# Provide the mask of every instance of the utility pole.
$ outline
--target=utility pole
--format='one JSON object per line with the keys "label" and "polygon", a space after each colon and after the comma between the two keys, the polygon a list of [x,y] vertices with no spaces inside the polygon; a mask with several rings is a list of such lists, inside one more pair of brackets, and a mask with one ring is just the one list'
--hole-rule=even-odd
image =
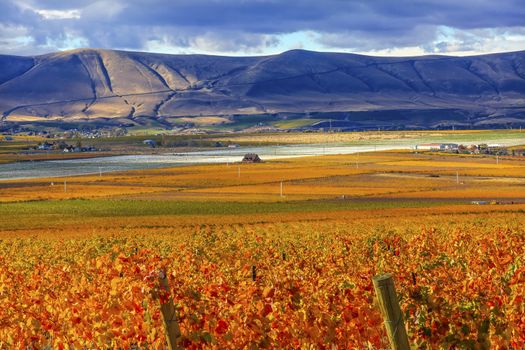
{"label": "utility pole", "polygon": [[64,180],[64,192],[67,192],[67,180]]}
{"label": "utility pole", "polygon": [[459,184],[459,172],[456,172],[456,183]]}
{"label": "utility pole", "polygon": [[280,185],[280,197],[283,197],[283,183],[281,180]]}
{"label": "utility pole", "polygon": [[499,155],[496,155],[496,163],[498,166],[499,162]]}
{"label": "utility pole", "polygon": [[99,168],[99,177],[102,177],[102,173],[100,165]]}

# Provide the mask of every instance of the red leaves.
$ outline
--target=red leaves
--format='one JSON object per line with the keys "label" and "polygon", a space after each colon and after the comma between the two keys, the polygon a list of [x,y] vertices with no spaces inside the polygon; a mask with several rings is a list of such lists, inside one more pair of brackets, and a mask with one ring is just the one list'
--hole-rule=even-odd
{"label": "red leaves", "polygon": [[[40,257],[47,254],[28,239],[24,254],[0,261],[0,302],[6,301],[0,311],[0,342],[12,335],[7,347],[57,348],[74,344],[75,348],[106,348],[119,347],[164,348],[165,342],[159,304],[151,295],[158,281],[158,269],[163,268],[170,273],[170,290],[179,318],[184,345],[190,348],[253,348],[265,346],[269,348],[364,348],[385,348],[387,344],[382,319],[374,303],[371,276],[387,268],[396,275],[396,282],[412,343],[429,348],[456,348],[479,341],[493,346],[522,348],[525,341],[525,269],[520,258],[524,253],[525,240],[522,232],[493,232],[488,228],[443,229],[404,234],[383,232],[354,234],[352,226],[335,223],[310,222],[288,224],[277,229],[272,224],[238,225],[225,228],[206,226],[202,235],[188,229],[191,234],[165,238],[129,238],[116,244],[108,244],[102,239],[57,244],[52,255],[29,270],[28,251]],[[257,281],[251,281],[250,267],[257,265]],[[169,293],[160,291],[162,301],[166,301]],[[19,325],[11,320],[23,319]],[[210,242],[209,235],[217,236]]]}
{"label": "red leaves", "polygon": [[71,317],[70,320],[73,325],[77,325],[81,323],[82,319],[80,317],[76,316],[75,317]]}
{"label": "red leaves", "polygon": [[215,327],[215,331],[216,333],[221,335],[226,333],[228,331],[229,325],[225,320],[221,319],[217,322],[217,326]]}
{"label": "red leaves", "polygon": [[265,317],[273,311],[271,304],[267,303],[266,302],[260,312],[261,316],[264,317]]}

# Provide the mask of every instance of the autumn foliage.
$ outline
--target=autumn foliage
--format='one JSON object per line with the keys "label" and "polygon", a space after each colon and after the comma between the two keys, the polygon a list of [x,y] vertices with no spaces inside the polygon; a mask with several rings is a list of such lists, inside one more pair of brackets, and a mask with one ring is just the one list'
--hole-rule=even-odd
{"label": "autumn foliage", "polygon": [[[389,345],[372,287],[372,276],[387,272],[393,274],[410,342],[417,349],[525,349],[525,187],[525,161],[509,157],[495,166],[492,158],[380,152],[363,155],[341,155],[242,165],[240,178],[237,167],[221,164],[76,177],[69,179],[67,192],[52,179],[19,180],[0,183],[0,349],[167,349],[159,302],[173,297],[185,349],[386,349]],[[161,269],[168,273],[170,295],[158,291],[158,274]],[[486,200],[487,205],[473,205],[472,201]],[[280,181],[284,181],[284,196],[280,195]]]}
{"label": "autumn foliage", "polygon": [[[472,348],[522,348],[525,344],[525,314],[523,296],[525,292],[525,240],[523,230],[518,227],[488,227],[466,224],[447,229],[432,228],[409,232],[372,230],[368,233],[353,230],[342,222],[297,222],[277,224],[215,225],[198,225],[177,235],[103,237],[95,235],[87,238],[37,240],[22,238],[0,241],[0,348],[132,348],[166,348],[158,301],[152,295],[159,267],[169,271],[170,290],[175,302],[183,335],[182,344],[188,348],[334,348],[384,348],[388,346],[380,315],[374,300],[371,277],[386,270],[394,274],[411,342],[419,347]],[[257,266],[256,280],[252,281],[252,266]]]}

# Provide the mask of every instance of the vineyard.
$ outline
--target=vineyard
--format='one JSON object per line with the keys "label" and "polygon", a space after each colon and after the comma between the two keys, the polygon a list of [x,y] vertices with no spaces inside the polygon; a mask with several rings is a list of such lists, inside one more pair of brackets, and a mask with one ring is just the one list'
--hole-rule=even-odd
{"label": "vineyard", "polygon": [[[415,348],[504,349],[525,347],[525,206],[523,162],[508,159],[497,168],[487,159],[465,158],[444,159],[389,152],[360,156],[361,167],[354,168],[355,156],[333,156],[243,167],[241,179],[230,176],[224,165],[152,170],[70,179],[69,193],[48,185],[49,179],[10,181],[0,185],[0,349],[84,349],[101,348],[166,349],[159,301],[155,296],[159,269],[166,271],[182,334],[181,345],[186,348],[247,349],[387,349],[389,344],[372,286],[372,276],[386,272],[393,273],[410,342]],[[496,193],[512,204],[478,206],[468,203],[473,198],[488,198]],[[286,181],[284,198],[279,195],[277,183]],[[461,183],[456,183],[456,172],[461,174]]]}

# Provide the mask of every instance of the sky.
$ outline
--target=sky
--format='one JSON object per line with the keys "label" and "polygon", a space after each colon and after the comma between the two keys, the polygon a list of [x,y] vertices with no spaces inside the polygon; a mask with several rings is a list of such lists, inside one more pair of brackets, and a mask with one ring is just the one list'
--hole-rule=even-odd
{"label": "sky", "polygon": [[525,50],[525,0],[280,0],[0,0],[0,54],[33,55],[78,48],[99,48],[182,54],[196,53],[241,56],[274,54],[293,49],[345,52],[385,56],[406,56],[431,54],[468,55]]}

